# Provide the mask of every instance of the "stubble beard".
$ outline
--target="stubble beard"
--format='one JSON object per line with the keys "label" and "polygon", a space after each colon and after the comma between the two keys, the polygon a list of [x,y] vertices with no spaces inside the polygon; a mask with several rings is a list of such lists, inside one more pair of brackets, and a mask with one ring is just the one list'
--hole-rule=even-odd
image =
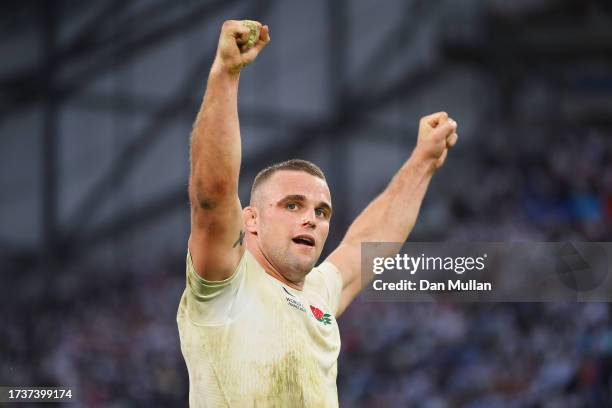
{"label": "stubble beard", "polygon": [[290,246],[282,249],[278,248],[270,249],[269,255],[275,266],[286,279],[292,282],[297,282],[302,281],[311,270],[316,262],[316,258],[308,262],[304,261],[299,255],[292,253]]}

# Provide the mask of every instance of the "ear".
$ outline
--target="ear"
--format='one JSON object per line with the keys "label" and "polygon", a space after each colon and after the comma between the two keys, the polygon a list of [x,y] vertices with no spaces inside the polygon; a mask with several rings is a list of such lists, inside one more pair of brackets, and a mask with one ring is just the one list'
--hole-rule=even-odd
{"label": "ear", "polygon": [[243,209],[243,214],[244,224],[247,231],[248,232],[256,234],[257,233],[258,219],[258,213],[256,207],[248,206]]}

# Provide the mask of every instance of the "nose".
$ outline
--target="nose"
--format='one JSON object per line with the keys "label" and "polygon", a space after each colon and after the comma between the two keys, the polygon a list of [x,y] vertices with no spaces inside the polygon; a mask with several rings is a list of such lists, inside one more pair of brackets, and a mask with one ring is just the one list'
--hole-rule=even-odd
{"label": "nose", "polygon": [[302,226],[308,227],[313,229],[316,228],[316,218],[314,214],[314,211],[309,211],[303,216],[302,221]]}

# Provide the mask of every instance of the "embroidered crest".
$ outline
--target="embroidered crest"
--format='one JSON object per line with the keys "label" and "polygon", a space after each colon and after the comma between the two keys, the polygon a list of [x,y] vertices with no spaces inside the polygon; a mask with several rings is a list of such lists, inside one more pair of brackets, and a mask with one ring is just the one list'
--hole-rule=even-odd
{"label": "embroidered crest", "polygon": [[310,308],[316,320],[324,324],[325,325],[331,324],[331,316],[329,313],[325,313],[316,307],[315,307],[311,305]]}

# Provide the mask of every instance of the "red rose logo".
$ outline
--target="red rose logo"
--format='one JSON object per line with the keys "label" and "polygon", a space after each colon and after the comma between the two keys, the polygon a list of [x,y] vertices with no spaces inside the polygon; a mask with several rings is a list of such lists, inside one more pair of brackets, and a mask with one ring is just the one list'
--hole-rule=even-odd
{"label": "red rose logo", "polygon": [[311,305],[310,307],[313,314],[317,320],[319,320],[323,317],[324,313],[319,309]]}
{"label": "red rose logo", "polygon": [[325,313],[316,307],[315,307],[311,305],[310,307],[313,314],[317,321],[321,322],[325,325],[331,324],[331,315],[327,313]]}

